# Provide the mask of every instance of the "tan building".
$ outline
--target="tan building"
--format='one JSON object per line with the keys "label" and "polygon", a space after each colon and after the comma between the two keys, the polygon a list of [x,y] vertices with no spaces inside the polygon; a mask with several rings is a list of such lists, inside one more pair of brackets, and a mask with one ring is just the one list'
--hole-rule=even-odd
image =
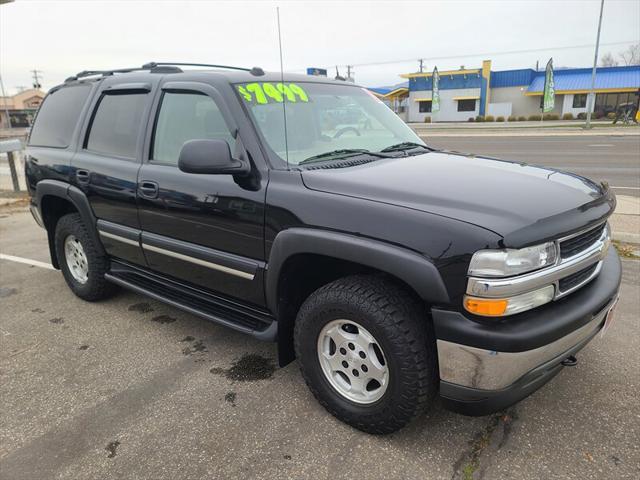
{"label": "tan building", "polygon": [[[0,96],[0,128],[18,127],[20,128],[29,127],[33,120],[34,115],[37,109],[42,102],[46,94],[42,90],[36,89],[29,89],[12,96],[4,97]],[[7,109],[11,120],[11,125],[7,118]]]}

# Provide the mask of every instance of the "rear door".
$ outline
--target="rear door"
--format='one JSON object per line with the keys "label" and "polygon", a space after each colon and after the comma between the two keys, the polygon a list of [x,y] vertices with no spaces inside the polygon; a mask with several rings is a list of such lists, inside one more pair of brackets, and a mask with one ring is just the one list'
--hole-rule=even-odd
{"label": "rear door", "polygon": [[155,120],[149,140],[149,153],[140,171],[138,197],[143,247],[149,266],[153,269],[215,292],[259,305],[264,305],[263,275],[264,271],[264,207],[266,180],[257,173],[243,182],[230,175],[191,174],[180,171],[177,166],[180,149],[186,141],[194,139],[221,139],[227,141],[234,155],[241,155],[244,150],[236,127],[229,125],[230,115],[218,91],[211,86],[196,82],[170,82],[162,87],[154,116]]}
{"label": "rear door", "polygon": [[136,200],[137,177],[141,164],[141,152],[146,121],[152,104],[152,86],[151,82],[131,83],[119,83],[115,78],[104,81],[92,105],[91,113],[83,134],[81,147],[72,161],[71,182],[86,193],[98,223],[98,230],[106,250],[111,256],[142,265],[146,264],[139,242],[140,232]]}

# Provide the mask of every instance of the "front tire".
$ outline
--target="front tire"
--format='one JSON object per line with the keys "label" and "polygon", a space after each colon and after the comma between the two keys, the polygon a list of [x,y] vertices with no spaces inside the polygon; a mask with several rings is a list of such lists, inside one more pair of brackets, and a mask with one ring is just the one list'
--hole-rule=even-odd
{"label": "front tire", "polygon": [[55,246],[59,265],[66,282],[75,295],[87,301],[98,301],[109,297],[116,291],[116,286],[108,282],[104,277],[109,267],[109,261],[106,255],[101,255],[79,214],[74,213],[63,216],[57,223],[55,231]]}
{"label": "front tire", "polygon": [[317,290],[303,303],[296,320],[294,335],[295,348],[306,383],[320,403],[332,414],[344,422],[362,431],[378,434],[393,433],[406,425],[429,406],[437,390],[437,363],[435,339],[431,325],[423,305],[402,288],[382,277],[358,275],[337,280]]}

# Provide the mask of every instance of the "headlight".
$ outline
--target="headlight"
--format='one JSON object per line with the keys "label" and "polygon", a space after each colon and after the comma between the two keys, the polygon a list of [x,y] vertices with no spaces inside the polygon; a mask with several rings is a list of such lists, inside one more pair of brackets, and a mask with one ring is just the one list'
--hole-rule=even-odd
{"label": "headlight", "polygon": [[469,275],[483,277],[506,277],[520,274],[540,269],[547,266],[552,265],[556,262],[557,252],[555,243],[548,242],[544,244],[518,249],[490,250],[482,250],[475,253],[471,260],[469,268]]}
{"label": "headlight", "polygon": [[467,296],[464,297],[464,306],[466,310],[477,315],[488,316],[507,316],[535,308],[551,301],[554,297],[555,289],[553,285],[549,285],[534,291],[502,299],[486,298]]}

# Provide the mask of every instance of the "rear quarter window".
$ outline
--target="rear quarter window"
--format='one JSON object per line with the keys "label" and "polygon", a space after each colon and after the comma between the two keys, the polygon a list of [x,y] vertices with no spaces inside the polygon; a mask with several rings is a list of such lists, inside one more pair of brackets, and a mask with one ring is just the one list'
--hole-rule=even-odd
{"label": "rear quarter window", "polygon": [[39,108],[29,139],[29,145],[62,148],[68,147],[77,124],[83,107],[91,91],[91,85],[75,85],[77,86],[64,87],[49,94]]}

